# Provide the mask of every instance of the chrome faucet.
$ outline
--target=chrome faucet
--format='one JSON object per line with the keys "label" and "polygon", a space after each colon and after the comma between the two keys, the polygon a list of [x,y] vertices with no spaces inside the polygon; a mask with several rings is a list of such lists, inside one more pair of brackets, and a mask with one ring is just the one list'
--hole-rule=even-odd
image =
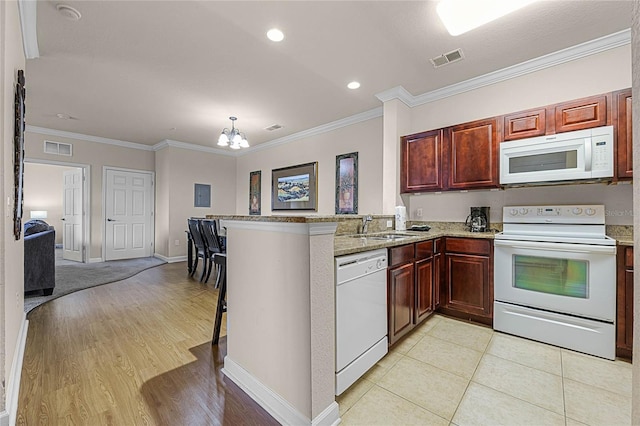
{"label": "chrome faucet", "polygon": [[362,234],[366,234],[368,229],[368,225],[373,219],[371,215],[366,215],[368,216],[364,216],[362,222]]}

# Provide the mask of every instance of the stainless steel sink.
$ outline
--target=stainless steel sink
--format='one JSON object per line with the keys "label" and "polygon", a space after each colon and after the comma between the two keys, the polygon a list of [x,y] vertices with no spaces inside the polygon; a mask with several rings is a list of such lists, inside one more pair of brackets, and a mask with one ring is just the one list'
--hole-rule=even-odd
{"label": "stainless steel sink", "polygon": [[350,237],[356,238],[360,238],[369,240],[390,241],[394,241],[406,239],[411,237],[411,235],[391,233],[387,233],[385,234],[363,234],[353,235]]}

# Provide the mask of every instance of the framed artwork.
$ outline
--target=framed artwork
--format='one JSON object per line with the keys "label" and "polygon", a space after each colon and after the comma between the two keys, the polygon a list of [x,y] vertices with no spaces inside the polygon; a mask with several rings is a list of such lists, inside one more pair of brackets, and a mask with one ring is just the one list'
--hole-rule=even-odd
{"label": "framed artwork", "polygon": [[211,185],[207,184],[197,184],[197,182],[194,186],[194,207],[211,207]]}
{"label": "framed artwork", "polygon": [[26,94],[24,72],[23,70],[18,70],[14,105],[15,113],[14,138],[14,239],[18,241],[21,237],[23,209],[23,185],[24,163],[24,142],[25,120],[25,100]]}
{"label": "framed artwork", "polygon": [[335,211],[336,214],[358,214],[358,152],[353,153],[345,154],[336,156],[336,182]]}
{"label": "framed artwork", "polygon": [[317,210],[317,172],[318,162],[314,162],[272,170],[272,210]]}
{"label": "framed artwork", "polygon": [[261,215],[261,171],[250,172],[249,193],[249,215]]}

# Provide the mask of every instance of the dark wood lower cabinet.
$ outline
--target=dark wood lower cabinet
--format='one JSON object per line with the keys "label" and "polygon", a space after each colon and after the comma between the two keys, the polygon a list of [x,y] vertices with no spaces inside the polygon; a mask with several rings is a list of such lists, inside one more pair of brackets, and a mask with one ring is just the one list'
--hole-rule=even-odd
{"label": "dark wood lower cabinet", "polygon": [[443,291],[443,298],[440,302],[440,311],[451,316],[471,320],[492,326],[493,314],[493,246],[491,240],[486,239],[447,237],[445,241],[444,267],[445,271]]}
{"label": "dark wood lower cabinet", "polygon": [[414,294],[415,290],[414,266],[412,262],[389,269],[388,280],[389,304],[389,343],[392,344],[412,329],[414,324]]}
{"label": "dark wood lower cabinet", "polygon": [[634,281],[633,272],[633,247],[625,246],[619,246],[617,257],[617,318],[616,323],[616,356],[631,359],[633,346],[633,300],[634,294],[633,289]]}
{"label": "dark wood lower cabinet", "polygon": [[435,243],[431,240],[389,248],[388,292],[388,331],[389,345],[393,344],[433,313],[435,308],[434,302],[435,298],[434,283],[440,276],[434,268],[434,247],[439,248],[438,238]]}

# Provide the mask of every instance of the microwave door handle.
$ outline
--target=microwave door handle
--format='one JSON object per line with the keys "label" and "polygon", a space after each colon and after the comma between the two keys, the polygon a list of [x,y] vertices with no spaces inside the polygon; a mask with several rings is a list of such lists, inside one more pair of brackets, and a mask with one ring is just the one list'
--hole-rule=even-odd
{"label": "microwave door handle", "polygon": [[586,138],[584,143],[585,151],[585,171],[590,172],[592,169],[592,145],[591,138]]}

